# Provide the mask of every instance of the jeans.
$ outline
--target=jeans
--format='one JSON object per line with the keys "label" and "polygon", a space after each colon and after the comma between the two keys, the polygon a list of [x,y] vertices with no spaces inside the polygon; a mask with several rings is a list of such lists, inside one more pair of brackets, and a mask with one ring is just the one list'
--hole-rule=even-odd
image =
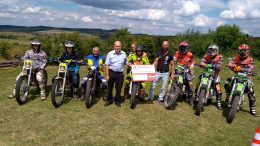
{"label": "jeans", "polygon": [[157,84],[160,80],[162,80],[162,84],[161,91],[159,95],[159,100],[164,100],[164,97],[166,93],[166,90],[169,76],[169,72],[162,73],[158,72],[156,72],[156,81],[152,82],[151,86],[150,87],[150,91],[149,98],[147,99],[153,100],[154,98],[154,90]]}

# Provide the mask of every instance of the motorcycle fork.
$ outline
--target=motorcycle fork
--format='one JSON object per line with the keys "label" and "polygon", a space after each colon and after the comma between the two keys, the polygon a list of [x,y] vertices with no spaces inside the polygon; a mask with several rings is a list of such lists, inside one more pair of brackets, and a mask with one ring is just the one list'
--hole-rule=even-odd
{"label": "motorcycle fork", "polygon": [[[67,71],[65,71],[64,74],[62,88],[62,94],[64,94],[66,82],[67,75]],[[58,74],[58,76],[59,76],[59,75]]]}

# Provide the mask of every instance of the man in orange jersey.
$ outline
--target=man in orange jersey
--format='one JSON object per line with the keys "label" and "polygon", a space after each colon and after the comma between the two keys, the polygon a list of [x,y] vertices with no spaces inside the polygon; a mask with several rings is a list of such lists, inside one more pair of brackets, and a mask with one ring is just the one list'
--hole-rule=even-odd
{"label": "man in orange jersey", "polygon": [[[249,76],[251,76],[253,72],[254,66],[254,60],[253,58],[249,56],[250,49],[248,45],[244,44],[243,44],[239,46],[238,51],[239,55],[235,57],[231,60],[227,66],[229,68],[233,71],[237,73],[238,72],[247,72]],[[247,79],[247,84],[245,92],[249,93],[248,94],[250,110],[250,114],[256,117],[257,117],[257,114],[255,108],[255,104],[256,100],[255,99],[255,95],[253,87],[253,84],[250,78],[248,81]],[[231,90],[231,86],[233,77],[227,79],[225,84],[226,96],[227,96],[226,101],[229,101],[229,98]]]}
{"label": "man in orange jersey", "polygon": [[[199,65],[202,68],[206,67],[209,64],[211,64],[214,70],[214,85],[215,85],[214,89],[216,92],[216,105],[219,110],[223,109],[222,108],[221,101],[222,91],[220,83],[220,80],[219,73],[221,69],[223,63],[223,59],[222,55],[219,54],[219,47],[216,45],[210,45],[207,50],[207,54],[204,56]],[[198,87],[200,82],[198,82],[197,86],[196,84],[195,95],[197,101],[197,93]],[[199,79],[201,78],[200,76]]]}
{"label": "man in orange jersey", "polygon": [[179,45],[179,51],[176,52],[174,56],[174,61],[178,64],[184,66],[186,68],[186,72],[185,81],[187,83],[186,85],[188,89],[188,96],[187,98],[190,105],[193,106],[193,97],[192,99],[193,92],[192,88],[193,74],[192,68],[193,68],[195,62],[194,59],[193,54],[189,51],[188,50],[188,43],[186,41],[182,41]]}

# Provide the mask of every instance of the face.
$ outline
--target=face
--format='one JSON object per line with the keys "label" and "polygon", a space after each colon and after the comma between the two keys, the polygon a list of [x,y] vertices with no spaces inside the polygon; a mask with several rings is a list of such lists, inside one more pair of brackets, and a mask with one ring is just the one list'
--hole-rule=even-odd
{"label": "face", "polygon": [[163,50],[167,50],[169,48],[169,44],[168,41],[164,41],[162,45]]}
{"label": "face", "polygon": [[67,47],[66,49],[68,53],[71,53],[73,49],[72,47]]}
{"label": "face", "polygon": [[136,48],[136,46],[137,45],[133,44],[131,46],[131,52],[135,52]]}
{"label": "face", "polygon": [[39,52],[38,51],[40,48],[41,47],[37,45],[33,45],[32,48],[35,52]]}
{"label": "face", "polygon": [[120,41],[116,41],[114,44],[114,49],[116,53],[119,53],[120,52],[122,48],[121,43]]}
{"label": "face", "polygon": [[99,56],[100,53],[100,49],[98,48],[93,48],[93,54],[95,57]]}
{"label": "face", "polygon": [[141,56],[142,55],[142,51],[138,51],[136,52],[138,56]]}

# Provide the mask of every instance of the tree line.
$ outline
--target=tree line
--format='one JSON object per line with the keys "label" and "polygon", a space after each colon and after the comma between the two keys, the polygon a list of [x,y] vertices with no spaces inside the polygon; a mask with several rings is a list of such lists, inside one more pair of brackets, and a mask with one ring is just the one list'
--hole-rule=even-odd
{"label": "tree line", "polygon": [[[140,35],[133,35],[129,32],[127,28],[121,29],[113,33],[105,40],[97,36],[83,36],[79,32],[67,33],[61,33],[50,35],[39,35],[35,37],[42,41],[42,46],[48,55],[48,56],[57,57],[64,51],[63,43],[67,40],[75,41],[75,50],[85,55],[91,53],[93,47],[100,47],[102,51],[102,54],[106,55],[113,48],[113,44],[116,40],[120,40],[122,43],[122,48],[125,52],[129,52],[131,43],[135,43],[144,46],[145,50],[148,54],[151,59],[155,57],[156,53],[161,49],[161,45],[162,41],[166,40],[170,42],[170,52],[173,53],[177,51],[179,43],[184,40],[188,42],[190,51],[196,56],[202,56],[205,52],[208,46],[212,44],[218,44],[221,53],[227,56],[230,54],[235,52],[240,44],[244,43],[248,44],[251,48],[251,55],[260,60],[260,50],[258,49],[260,46],[260,38],[254,38],[248,35],[241,32],[239,26],[235,25],[222,25],[218,27],[214,31],[210,30],[206,33],[204,33],[190,29],[182,33],[180,33],[174,36],[162,36]],[[0,44],[0,56],[5,57],[9,55],[5,51],[10,48],[7,43],[2,41]]]}

